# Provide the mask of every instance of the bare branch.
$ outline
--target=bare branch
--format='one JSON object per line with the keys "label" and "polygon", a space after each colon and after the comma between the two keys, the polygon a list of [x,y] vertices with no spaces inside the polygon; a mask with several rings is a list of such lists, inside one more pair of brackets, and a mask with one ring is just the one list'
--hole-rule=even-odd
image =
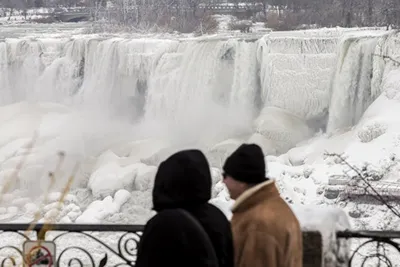
{"label": "bare branch", "polygon": [[[366,187],[367,187],[366,190],[369,189],[374,193],[372,196],[383,204],[396,216],[400,218],[400,211],[399,211],[392,205],[387,201],[385,199],[372,185],[368,180],[366,176],[356,167],[352,165],[345,159],[341,155],[333,153],[325,153],[325,155],[332,157],[337,157],[343,163],[356,173],[356,178],[358,178],[365,183]],[[349,178],[354,179],[354,176]]]}

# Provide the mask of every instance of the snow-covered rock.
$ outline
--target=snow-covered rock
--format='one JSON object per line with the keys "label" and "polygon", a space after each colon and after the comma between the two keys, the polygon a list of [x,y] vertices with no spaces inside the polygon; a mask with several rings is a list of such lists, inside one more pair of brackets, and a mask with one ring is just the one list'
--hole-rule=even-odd
{"label": "snow-covered rock", "polygon": [[313,131],[308,126],[305,120],[282,109],[273,107],[265,107],[261,112],[259,116],[254,123],[254,128],[255,132],[265,137],[261,139],[260,136],[253,136],[252,139],[262,145],[265,150],[264,153],[269,154],[276,152],[277,155],[286,152],[300,142],[312,137]]}
{"label": "snow-covered rock", "polygon": [[32,203],[28,203],[24,205],[24,213],[31,215],[33,215],[39,211],[39,207],[36,204]]}
{"label": "snow-covered rock", "polygon": [[120,157],[119,157],[114,153],[110,150],[106,150],[108,151],[103,152],[97,159],[95,164],[92,169],[93,173],[94,172],[104,165],[111,163],[116,163],[119,161]]}
{"label": "snow-covered rock", "polygon": [[211,166],[214,167],[218,168],[222,168],[223,165],[227,157],[233,152],[242,144],[243,140],[237,139],[228,139],[213,146],[206,154]]}
{"label": "snow-covered rock", "polygon": [[167,147],[160,149],[156,149],[154,153],[152,153],[147,157],[142,157],[140,161],[145,164],[152,166],[157,166],[166,159],[173,154],[179,151],[179,149],[172,147]]}
{"label": "snow-covered rock", "polygon": [[76,219],[76,223],[93,223],[91,224],[102,223],[103,219],[111,214],[114,214],[120,211],[122,205],[126,203],[130,197],[130,193],[126,190],[120,190],[115,193],[114,197],[108,196],[101,201],[99,200],[92,202],[82,214]]}
{"label": "snow-covered rock", "polygon": [[247,143],[253,143],[258,145],[262,148],[264,155],[276,155],[278,154],[276,149],[275,146],[274,141],[270,139],[259,133],[254,133],[247,141]]}
{"label": "snow-covered rock", "polygon": [[132,190],[134,184],[136,172],[136,166],[120,167],[116,162],[112,162],[107,164],[103,165],[92,174],[89,180],[88,187],[91,189],[94,196],[108,196],[114,194],[117,190],[122,189]]}

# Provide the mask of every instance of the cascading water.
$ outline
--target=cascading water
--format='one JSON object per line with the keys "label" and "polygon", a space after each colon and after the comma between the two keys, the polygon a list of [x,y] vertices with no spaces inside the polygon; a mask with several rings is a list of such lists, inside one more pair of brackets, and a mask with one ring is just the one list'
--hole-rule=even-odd
{"label": "cascading water", "polygon": [[[229,133],[233,134],[232,127],[236,128],[234,132],[241,128],[245,128],[252,119],[255,99],[258,88],[256,72],[256,59],[255,55],[256,43],[232,40],[230,41],[195,42],[180,44],[173,53],[167,53],[162,56],[149,79],[144,119],[148,121],[156,121],[160,123],[165,123],[168,128],[176,129],[173,134],[179,139],[183,137],[191,143],[202,138],[220,138]],[[209,128],[209,132],[202,130]]]}
{"label": "cascading water", "polygon": [[340,129],[345,129],[354,125],[358,122],[366,109],[376,98],[377,94],[373,92],[372,86],[373,76],[373,70],[375,58],[375,50],[380,37],[371,36],[373,37],[351,37],[345,38],[342,42],[336,69],[335,74],[332,80],[331,96],[331,100],[329,112],[329,118],[327,131],[331,133]]}
{"label": "cascading water", "polygon": [[[36,129],[38,133],[37,146],[34,150],[36,157],[32,156],[26,162],[21,173],[29,173],[32,164],[39,168],[30,178],[22,174],[21,183],[28,188],[33,181],[42,180],[45,185],[39,185],[38,192],[46,188],[46,171],[57,165],[56,151],[64,150],[69,160],[63,175],[65,179],[76,161],[83,161],[121,143],[152,137],[160,138],[174,145],[211,145],[251,128],[251,122],[256,111],[253,104],[260,89],[257,75],[256,52],[257,43],[237,40],[193,41],[176,41],[144,39],[131,40],[116,38],[103,40],[98,38],[64,39],[8,39],[0,45],[1,72],[3,116],[10,114],[14,127],[3,123],[7,130],[3,132],[4,144],[14,141],[26,145],[20,138],[31,138]],[[12,159],[12,153],[22,154],[25,148],[12,147],[3,162],[4,175],[14,168],[17,161]],[[37,104],[43,102],[62,104],[62,106]],[[24,128],[18,129],[18,123],[26,124]],[[32,108],[29,116],[23,113]],[[60,178],[60,185],[66,180]],[[8,106],[12,103],[21,103]]]}
{"label": "cascading water", "polygon": [[329,89],[330,75],[332,71],[332,66],[336,59],[335,51],[337,44],[337,38],[326,37],[314,38],[271,38],[267,35],[260,44],[263,53],[259,56],[259,60],[262,67],[261,77],[263,90],[262,96],[266,106],[272,106],[284,109],[295,115],[307,120],[319,116],[329,105]]}
{"label": "cascading water", "polygon": [[263,142],[263,149],[269,154],[280,154],[285,152],[301,141],[311,137],[314,132],[314,128],[318,129],[323,126],[313,122],[324,120],[329,104],[329,84],[332,66],[336,59],[335,52],[337,38],[329,37],[299,38],[293,37],[287,38],[270,36],[266,35],[259,43],[258,60],[260,66],[261,96],[263,104],[263,108],[259,117],[255,122],[255,129],[256,133],[250,140]]}
{"label": "cascading water", "polygon": [[8,92],[9,85],[8,76],[8,59],[7,46],[5,42],[0,42],[0,88],[6,88],[6,90],[3,90],[0,100],[2,104],[10,103],[11,99],[10,92]]}

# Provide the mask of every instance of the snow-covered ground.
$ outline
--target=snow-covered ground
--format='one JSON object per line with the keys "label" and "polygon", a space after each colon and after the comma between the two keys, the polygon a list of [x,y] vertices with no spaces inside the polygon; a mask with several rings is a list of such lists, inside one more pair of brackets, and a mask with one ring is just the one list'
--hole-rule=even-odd
{"label": "snow-covered ground", "polygon": [[[341,154],[353,165],[372,175],[378,184],[390,184],[395,188],[398,183],[400,118],[396,116],[399,108],[400,68],[393,60],[399,60],[400,35],[378,29],[327,29],[290,32],[274,32],[266,35],[222,33],[218,35],[199,37],[149,36],[133,34],[119,35],[85,35],[80,24],[73,26],[67,25],[50,30],[38,25],[0,26],[0,31],[6,39],[0,41],[0,179],[3,191],[0,201],[0,222],[31,222],[36,216],[39,221],[94,223],[120,223],[143,224],[154,214],[151,210],[151,187],[158,164],[172,153],[180,149],[196,147],[205,151],[212,167],[214,203],[230,216],[229,207],[231,202],[221,180],[221,166],[227,155],[243,142],[256,142],[263,147],[269,167],[268,175],[276,180],[282,194],[298,214],[304,228],[317,227],[322,212],[316,212],[313,218],[305,207],[341,207],[349,216],[353,229],[396,229],[399,221],[380,203],[327,195],[330,188],[352,175],[348,167],[333,156],[326,156],[325,152]],[[59,210],[57,201],[73,173],[72,188]],[[342,219],[341,227],[349,227]]]}

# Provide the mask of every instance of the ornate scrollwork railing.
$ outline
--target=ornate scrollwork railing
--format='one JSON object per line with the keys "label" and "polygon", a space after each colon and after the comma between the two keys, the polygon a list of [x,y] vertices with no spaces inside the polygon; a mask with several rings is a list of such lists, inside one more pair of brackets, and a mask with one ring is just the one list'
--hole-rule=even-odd
{"label": "ornate scrollwork railing", "polygon": [[[0,267],[21,266],[26,259],[23,249],[24,242],[38,240],[55,242],[56,246],[56,252],[53,266],[84,266],[99,267],[112,266],[116,267],[129,266],[135,266],[138,246],[144,227],[143,225],[117,225],[65,224],[35,225],[29,233],[25,229],[30,229],[28,224],[0,224]],[[349,240],[351,256],[348,263],[348,267],[387,266],[396,266],[400,261],[400,232],[378,231],[345,231],[336,233],[338,240]]]}
{"label": "ornate scrollwork railing", "polygon": [[[31,232],[36,232],[36,238],[31,238],[24,232],[29,228],[29,224],[0,224],[0,267],[11,266],[21,266],[26,259],[23,250],[23,245],[25,241],[39,240],[46,241],[52,241],[57,245],[55,266],[87,266],[96,267],[113,266],[117,267],[124,266],[135,266],[136,257],[138,245],[144,226],[140,225],[113,225],[71,224],[54,224],[47,225],[39,224],[34,226]],[[102,232],[107,241],[95,236],[101,234]],[[54,237],[45,234],[50,232]],[[94,242],[95,247],[89,246]],[[114,246],[109,243],[115,243]]]}
{"label": "ornate scrollwork railing", "polygon": [[396,266],[400,261],[400,232],[392,231],[345,231],[336,233],[339,239],[349,239],[351,242],[351,254],[348,264],[349,267],[363,267],[372,266],[389,267]]}

